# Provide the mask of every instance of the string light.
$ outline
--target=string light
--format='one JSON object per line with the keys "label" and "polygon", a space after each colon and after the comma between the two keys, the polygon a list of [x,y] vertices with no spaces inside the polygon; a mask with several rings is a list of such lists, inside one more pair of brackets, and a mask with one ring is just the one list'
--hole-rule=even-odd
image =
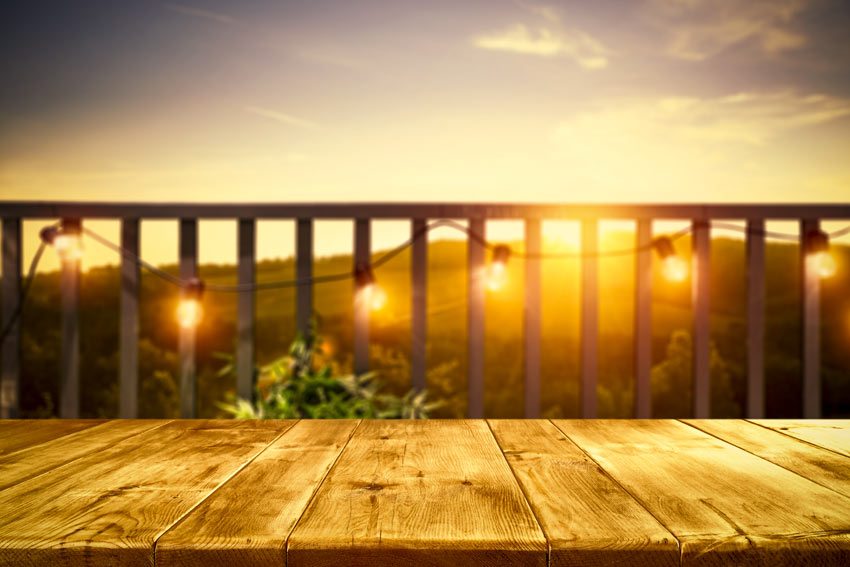
{"label": "string light", "polygon": [[357,292],[360,300],[367,302],[371,311],[380,311],[387,303],[387,295],[383,288],[376,282],[371,266],[366,265],[356,267],[354,276],[357,287]]}
{"label": "string light", "polygon": [[832,277],[836,273],[837,269],[835,260],[829,251],[829,237],[825,232],[818,230],[806,234],[806,243],[807,261],[812,263],[818,274],[821,279]]}
{"label": "string light", "polygon": [[507,281],[508,276],[507,271],[507,263],[510,257],[511,251],[509,247],[505,245],[497,245],[493,250],[493,254],[492,259],[487,271],[487,275],[486,279],[488,288],[492,291],[497,291],[503,288]]}
{"label": "string light", "polygon": [[679,282],[683,281],[687,278],[688,272],[688,267],[684,260],[676,254],[672,241],[669,237],[663,236],[653,240],[652,246],[658,254],[662,262],[662,271],[665,277],[670,281]]}
{"label": "string light", "polygon": [[178,305],[176,316],[178,322],[184,329],[194,328],[199,324],[203,316],[203,309],[201,303],[203,292],[205,287],[203,281],[197,278],[191,278],[184,287],[184,294]]}
{"label": "string light", "polygon": [[40,232],[40,237],[43,242],[52,246],[63,260],[79,260],[83,254],[81,238],[79,232],[52,225],[42,229]]}

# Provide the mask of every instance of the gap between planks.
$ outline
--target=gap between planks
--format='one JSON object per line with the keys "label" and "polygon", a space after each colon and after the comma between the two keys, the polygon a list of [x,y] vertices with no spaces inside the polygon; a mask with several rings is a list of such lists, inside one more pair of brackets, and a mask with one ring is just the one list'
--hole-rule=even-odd
{"label": "gap between planks", "polygon": [[551,424],[585,454],[599,469],[608,478],[619,487],[627,494],[673,537],[676,542],[679,553],[679,565],[682,565],[683,557],[682,558],[683,549],[682,544],[678,536],[674,533],[672,529],[663,522],[634,494],[630,491],[612,475],[587,451],[576,440],[571,437],[551,419],[546,420]]}
{"label": "gap between planks", "polygon": [[295,426],[300,420],[293,420],[292,424],[277,435],[264,447],[250,458],[203,497],[200,499],[183,514],[170,525],[157,534],[154,540],[152,552],[154,567],[156,564],[156,551],[158,542],[168,531],[177,526],[204,502],[264,452],[274,443]]}

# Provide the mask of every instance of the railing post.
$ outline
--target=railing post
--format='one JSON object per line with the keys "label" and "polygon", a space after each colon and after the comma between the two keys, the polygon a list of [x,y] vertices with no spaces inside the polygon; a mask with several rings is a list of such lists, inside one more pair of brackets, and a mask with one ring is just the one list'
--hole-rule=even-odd
{"label": "railing post", "polygon": [[468,241],[468,399],[468,418],[479,419],[484,418],[483,399],[484,378],[485,288],[485,248],[482,241],[486,239],[486,226],[483,218],[470,218],[469,223],[469,231],[477,237],[469,236]]}
{"label": "railing post", "polygon": [[597,377],[598,355],[598,260],[596,256],[598,249],[598,223],[596,219],[583,219],[582,223],[581,250],[583,255],[581,263],[582,290],[581,301],[581,348],[580,352],[581,384],[581,414],[583,418],[597,418]]}
{"label": "railing post", "polygon": [[[17,316],[16,310],[20,308],[19,303],[21,299],[21,242],[21,219],[16,217],[3,217],[2,222],[2,265],[3,269],[2,288],[2,299],[3,315],[2,329],[6,329],[13,317]],[[18,418],[19,412],[20,370],[20,318],[10,327],[2,347],[2,379],[0,379],[0,419]]]}
{"label": "railing post", "polygon": [[764,364],[765,302],[765,220],[760,218],[747,219],[747,235],[746,239],[747,261],[747,407],[746,416],[751,419],[759,419],[765,417]]}
{"label": "railing post", "polygon": [[[80,259],[71,254],[63,258],[61,262],[62,300],[62,336],[61,361],[60,418],[79,418],[80,400],[79,375],[79,352],[80,348],[79,331],[79,301]],[[63,231],[76,234],[81,238],[81,220],[67,218],[62,220]]]}
{"label": "railing post", "polygon": [[800,226],[800,245],[802,281],[802,356],[803,378],[803,417],[807,419],[821,418],[820,344],[820,283],[818,269],[809,253],[807,235],[820,229],[820,223],[818,219],[802,219]]}
{"label": "railing post", "polygon": [[311,282],[313,275],[313,220],[309,218],[298,218],[297,222],[296,235],[296,279],[303,282],[296,287],[296,331],[305,337],[309,336],[313,306],[313,287]]}
{"label": "railing post", "polygon": [[711,399],[710,382],[710,222],[706,220],[693,220],[693,241],[694,269],[692,290],[694,315],[693,330],[693,408],[694,418],[701,419],[710,417],[710,403]]}
{"label": "railing post", "polygon": [[[195,418],[197,414],[197,392],[195,355],[196,329],[192,327],[181,327],[179,338],[180,372],[180,412],[181,418]],[[197,220],[193,218],[181,218],[179,227],[179,262],[180,278],[184,280],[197,277],[198,269],[197,244]],[[185,290],[181,290],[181,299],[185,294]]]}
{"label": "railing post", "polygon": [[[369,371],[369,328],[370,306],[368,298],[357,289],[357,283],[355,280],[354,323],[354,370],[357,375]],[[354,260],[355,268],[370,266],[371,262],[371,244],[370,219],[355,219],[355,236],[354,241],[355,253]]]}
{"label": "railing post", "polygon": [[427,223],[426,219],[413,219],[411,223],[411,237],[413,241],[411,257],[411,388],[419,392],[426,388],[426,368],[427,318],[426,314],[427,296],[427,256],[428,236],[426,232]]}
{"label": "railing post", "polygon": [[[238,292],[237,341],[236,361],[237,365],[237,395],[244,399],[253,401],[254,395],[254,370],[255,295],[253,289],[245,289]],[[241,218],[238,222],[238,285],[243,286],[253,286],[255,282],[255,250],[256,246],[255,223],[254,218]]]}
{"label": "railing post", "polygon": [[635,417],[642,419],[651,418],[651,378],[652,356],[651,315],[652,276],[652,219],[639,219],[637,223],[636,243],[638,248],[636,255],[635,302]]}
{"label": "railing post", "polygon": [[135,419],[138,415],[138,350],[139,328],[139,292],[140,268],[136,259],[139,254],[139,218],[123,218],[121,222],[121,247],[126,251],[121,258],[120,347],[120,409],[119,414],[122,419]]}
{"label": "railing post", "polygon": [[525,271],[525,311],[524,315],[525,363],[525,419],[540,418],[540,364],[541,342],[541,296],[542,292],[541,277],[541,258],[542,239],[541,220],[535,219],[525,219],[525,236],[526,250]]}

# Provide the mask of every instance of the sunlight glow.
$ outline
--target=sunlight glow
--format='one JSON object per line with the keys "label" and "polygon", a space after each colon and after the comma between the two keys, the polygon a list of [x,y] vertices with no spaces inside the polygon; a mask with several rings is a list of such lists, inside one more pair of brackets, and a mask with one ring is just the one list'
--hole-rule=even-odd
{"label": "sunlight glow", "polygon": [[685,261],[680,257],[676,255],[672,255],[664,258],[662,267],[663,273],[666,279],[673,282],[682,282],[687,278],[688,272],[688,267]]}
{"label": "sunlight glow", "polygon": [[178,322],[182,328],[187,329],[196,327],[200,322],[203,316],[203,310],[199,300],[194,298],[180,300],[177,310],[176,316]]}
{"label": "sunlight glow", "polygon": [[825,279],[834,276],[837,270],[836,262],[833,256],[828,251],[822,251],[815,254],[812,259],[815,265],[820,278]]}
{"label": "sunlight glow", "polygon": [[73,234],[58,234],[53,241],[53,245],[60,257],[64,260],[78,260],[82,257],[83,253],[81,241],[79,235]]}

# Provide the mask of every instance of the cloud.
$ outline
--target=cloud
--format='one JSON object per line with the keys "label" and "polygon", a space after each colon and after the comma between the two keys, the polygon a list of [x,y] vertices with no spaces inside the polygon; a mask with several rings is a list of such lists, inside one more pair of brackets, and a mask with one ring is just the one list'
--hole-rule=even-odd
{"label": "cloud", "polygon": [[650,0],[647,5],[647,16],[653,24],[668,31],[667,54],[673,57],[685,60],[700,61],[714,57],[730,47],[745,44],[769,55],[799,48],[806,44],[807,37],[794,28],[794,20],[807,9],[807,0],[748,0],[744,2],[737,0]]}
{"label": "cloud", "polygon": [[253,114],[289,125],[310,129],[318,129],[319,125],[311,121],[293,116],[282,112],[255,106],[245,106],[244,110]]}
{"label": "cloud", "polygon": [[167,9],[184,15],[206,19],[226,24],[238,23],[236,19],[228,15],[188,6],[178,4],[166,3],[161,4]]}
{"label": "cloud", "polygon": [[577,114],[554,125],[550,133],[551,150],[561,166],[592,187],[615,191],[630,187],[639,187],[657,197],[687,199],[692,195],[725,195],[735,200],[757,185],[767,188],[787,184],[792,172],[798,182],[803,180],[798,171],[811,171],[811,164],[819,159],[816,150],[810,151],[796,139],[825,140],[831,136],[826,131],[802,133],[801,129],[822,126],[850,116],[850,99],[780,90],[772,92],[746,92],[711,98],[669,96],[599,101],[593,110]]}
{"label": "cloud", "polygon": [[666,140],[675,143],[709,142],[727,144],[731,143],[760,146],[787,132],[804,127],[822,124],[850,115],[850,99],[818,94],[803,95],[790,89],[771,92],[744,92],[717,98],[669,97],[612,101],[596,110],[580,114],[557,125],[554,135],[555,139],[596,137],[595,132],[613,140],[633,136],[636,143],[642,138],[648,142]]}
{"label": "cloud", "polygon": [[543,57],[568,56],[585,69],[601,69],[607,67],[609,50],[598,40],[589,34],[578,29],[564,27],[557,9],[553,6],[520,2],[522,8],[536,17],[543,20],[546,24],[535,26],[529,26],[524,23],[515,23],[502,29],[474,36],[470,41],[474,46],[482,49]]}

